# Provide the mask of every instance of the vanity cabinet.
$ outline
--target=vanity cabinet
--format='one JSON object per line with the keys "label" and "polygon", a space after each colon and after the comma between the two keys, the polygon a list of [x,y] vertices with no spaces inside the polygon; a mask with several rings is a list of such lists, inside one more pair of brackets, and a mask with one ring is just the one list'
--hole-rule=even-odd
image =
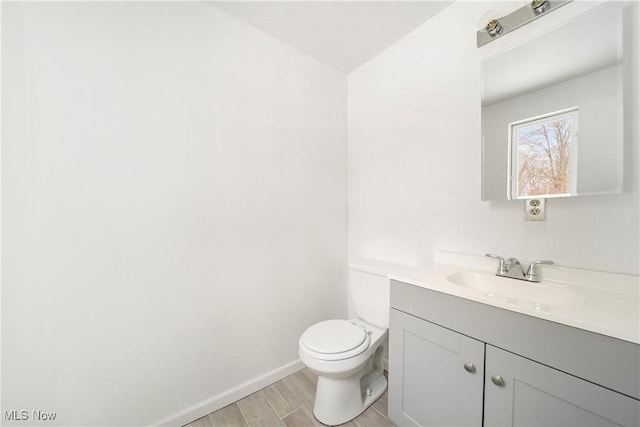
{"label": "vanity cabinet", "polygon": [[389,338],[390,362],[389,407],[391,418],[400,426],[448,426],[452,425],[467,426],[478,425],[478,420],[482,420],[483,402],[484,358],[485,344],[479,341],[395,310],[391,310],[391,333]]}
{"label": "vanity cabinet", "polygon": [[392,281],[389,350],[389,416],[398,426],[623,426],[636,427],[640,425],[640,346],[635,344],[400,282]]}
{"label": "vanity cabinet", "polygon": [[485,414],[483,425],[487,427],[508,426],[591,426],[595,427],[614,426],[640,426],[638,416],[639,402],[631,398],[495,347],[486,345]]}

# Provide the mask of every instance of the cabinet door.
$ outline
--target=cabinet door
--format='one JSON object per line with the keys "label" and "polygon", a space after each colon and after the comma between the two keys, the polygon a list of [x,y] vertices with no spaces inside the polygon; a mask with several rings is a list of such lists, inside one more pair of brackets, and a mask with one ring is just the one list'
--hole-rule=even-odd
{"label": "cabinet door", "polygon": [[[538,427],[557,426],[583,426],[621,426],[638,427],[640,419],[640,402],[629,397],[497,348],[487,345],[486,351],[485,410],[485,427],[502,426],[534,426]],[[501,376],[503,385],[495,376]],[[495,380],[499,385],[494,384]]]}
{"label": "cabinet door", "polygon": [[482,422],[484,363],[484,343],[396,310],[392,309],[390,318],[389,375],[389,416],[398,426],[479,426]]}

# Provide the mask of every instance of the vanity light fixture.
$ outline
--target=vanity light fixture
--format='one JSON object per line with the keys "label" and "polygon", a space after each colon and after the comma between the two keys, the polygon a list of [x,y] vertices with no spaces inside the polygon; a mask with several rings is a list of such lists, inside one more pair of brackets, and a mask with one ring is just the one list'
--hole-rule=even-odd
{"label": "vanity light fixture", "polygon": [[525,25],[546,14],[570,2],[572,0],[532,0],[530,4],[525,5],[509,14],[502,17],[492,19],[487,22],[482,29],[477,32],[477,46],[480,47],[520,27]]}
{"label": "vanity light fixture", "polygon": [[490,36],[494,37],[502,32],[502,26],[498,20],[497,19],[493,19],[486,23],[485,30]]}
{"label": "vanity light fixture", "polygon": [[533,0],[531,3],[531,7],[536,14],[540,14],[546,12],[550,5],[550,3],[548,0]]}

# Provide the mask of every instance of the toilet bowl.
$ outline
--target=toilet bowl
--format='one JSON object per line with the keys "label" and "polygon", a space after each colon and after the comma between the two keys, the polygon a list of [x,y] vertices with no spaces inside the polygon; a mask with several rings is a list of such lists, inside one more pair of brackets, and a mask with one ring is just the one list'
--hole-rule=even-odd
{"label": "toilet bowl", "polygon": [[330,425],[342,424],[358,416],[382,395],[387,387],[387,380],[383,373],[383,360],[388,330],[371,325],[361,319],[346,320],[336,319],[318,323],[307,329],[299,339],[299,356],[303,363],[318,376],[318,381],[313,413],[320,422]]}
{"label": "toilet bowl", "polygon": [[358,316],[350,320],[336,319],[323,321],[310,326],[299,338],[299,357],[304,364],[318,376],[316,395],[313,411],[314,416],[321,422],[328,425],[342,424],[355,418],[363,412],[384,393],[387,387],[387,381],[383,371],[383,359],[385,355],[388,332],[389,282],[385,275],[350,269],[349,274],[349,285],[350,297]]}

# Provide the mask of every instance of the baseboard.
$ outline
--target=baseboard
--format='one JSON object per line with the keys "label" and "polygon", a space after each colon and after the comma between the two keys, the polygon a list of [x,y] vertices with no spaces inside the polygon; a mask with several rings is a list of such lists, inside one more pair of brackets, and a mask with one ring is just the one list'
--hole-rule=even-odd
{"label": "baseboard", "polygon": [[222,393],[215,395],[164,419],[157,422],[152,423],[153,426],[173,426],[177,427],[185,425],[208,414],[224,407],[292,374],[303,368],[304,364],[298,359],[289,363],[235,387]]}

